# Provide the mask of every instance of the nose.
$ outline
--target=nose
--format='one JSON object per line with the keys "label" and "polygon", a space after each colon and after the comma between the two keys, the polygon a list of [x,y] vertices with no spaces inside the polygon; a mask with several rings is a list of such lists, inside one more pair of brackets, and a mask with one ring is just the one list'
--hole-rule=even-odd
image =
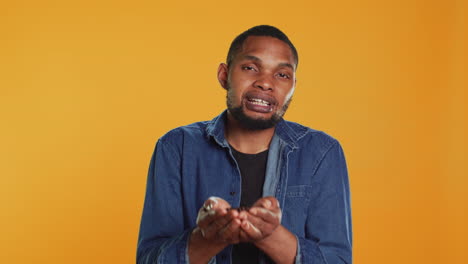
{"label": "nose", "polygon": [[266,91],[269,90],[273,90],[274,87],[273,82],[268,76],[262,75],[254,82],[254,86],[257,88],[259,88]]}

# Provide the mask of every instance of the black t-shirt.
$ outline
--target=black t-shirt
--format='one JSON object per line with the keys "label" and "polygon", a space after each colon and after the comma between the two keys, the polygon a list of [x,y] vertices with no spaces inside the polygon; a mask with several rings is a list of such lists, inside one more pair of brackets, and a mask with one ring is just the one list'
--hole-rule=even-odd
{"label": "black t-shirt", "polygon": [[[240,170],[242,182],[241,191],[241,206],[250,207],[259,199],[262,197],[266,168],[268,154],[268,150],[255,154],[247,154],[236,151],[232,146],[231,148]],[[233,264],[250,264],[248,263],[257,264],[259,261],[259,249],[250,243],[240,243],[233,246],[232,261]]]}

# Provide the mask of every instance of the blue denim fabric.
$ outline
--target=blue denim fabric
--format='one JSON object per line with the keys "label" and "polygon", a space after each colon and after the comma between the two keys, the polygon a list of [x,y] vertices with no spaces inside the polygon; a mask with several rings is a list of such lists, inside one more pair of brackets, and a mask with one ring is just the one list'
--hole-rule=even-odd
{"label": "blue denim fabric", "polygon": [[[172,130],[158,140],[150,165],[148,177],[146,194],[139,235],[137,254],[137,263],[188,263],[188,240],[191,232],[196,225],[197,214],[204,201],[211,196],[222,197],[234,207],[239,206],[241,194],[241,176],[236,162],[224,135],[226,111],[211,121],[196,123]],[[282,120],[277,124],[274,136],[270,145],[263,196],[275,196],[279,201],[283,212],[282,225],[296,235],[298,244],[296,263],[332,264],[339,263],[352,263],[352,239],[349,183],[344,155],[340,144],[327,134],[290,122]],[[211,259],[210,263],[231,263],[231,245]],[[261,263],[267,263],[266,258],[261,255]]]}

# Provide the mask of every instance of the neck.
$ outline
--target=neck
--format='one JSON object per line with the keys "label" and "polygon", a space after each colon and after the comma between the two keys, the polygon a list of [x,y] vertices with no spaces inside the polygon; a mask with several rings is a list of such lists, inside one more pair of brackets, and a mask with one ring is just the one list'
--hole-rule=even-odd
{"label": "neck", "polygon": [[251,130],[247,129],[240,125],[238,121],[228,112],[227,118],[227,122],[225,132],[225,136],[230,145],[240,152],[248,154],[255,154],[267,150],[269,147],[270,143],[275,131],[275,127],[267,129],[259,130]]}

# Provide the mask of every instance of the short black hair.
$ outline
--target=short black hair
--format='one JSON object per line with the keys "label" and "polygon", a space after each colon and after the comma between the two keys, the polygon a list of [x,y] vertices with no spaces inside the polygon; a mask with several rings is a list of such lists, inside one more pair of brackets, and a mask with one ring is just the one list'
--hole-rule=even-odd
{"label": "short black hair", "polygon": [[231,44],[228,53],[226,62],[229,67],[233,61],[235,57],[242,47],[242,46],[246,39],[250,36],[266,36],[275,38],[280,40],[286,43],[290,47],[294,57],[297,68],[298,60],[298,55],[297,51],[295,47],[286,35],[286,34],[277,28],[273,26],[267,25],[260,25],[251,28],[245,31],[236,37]]}

